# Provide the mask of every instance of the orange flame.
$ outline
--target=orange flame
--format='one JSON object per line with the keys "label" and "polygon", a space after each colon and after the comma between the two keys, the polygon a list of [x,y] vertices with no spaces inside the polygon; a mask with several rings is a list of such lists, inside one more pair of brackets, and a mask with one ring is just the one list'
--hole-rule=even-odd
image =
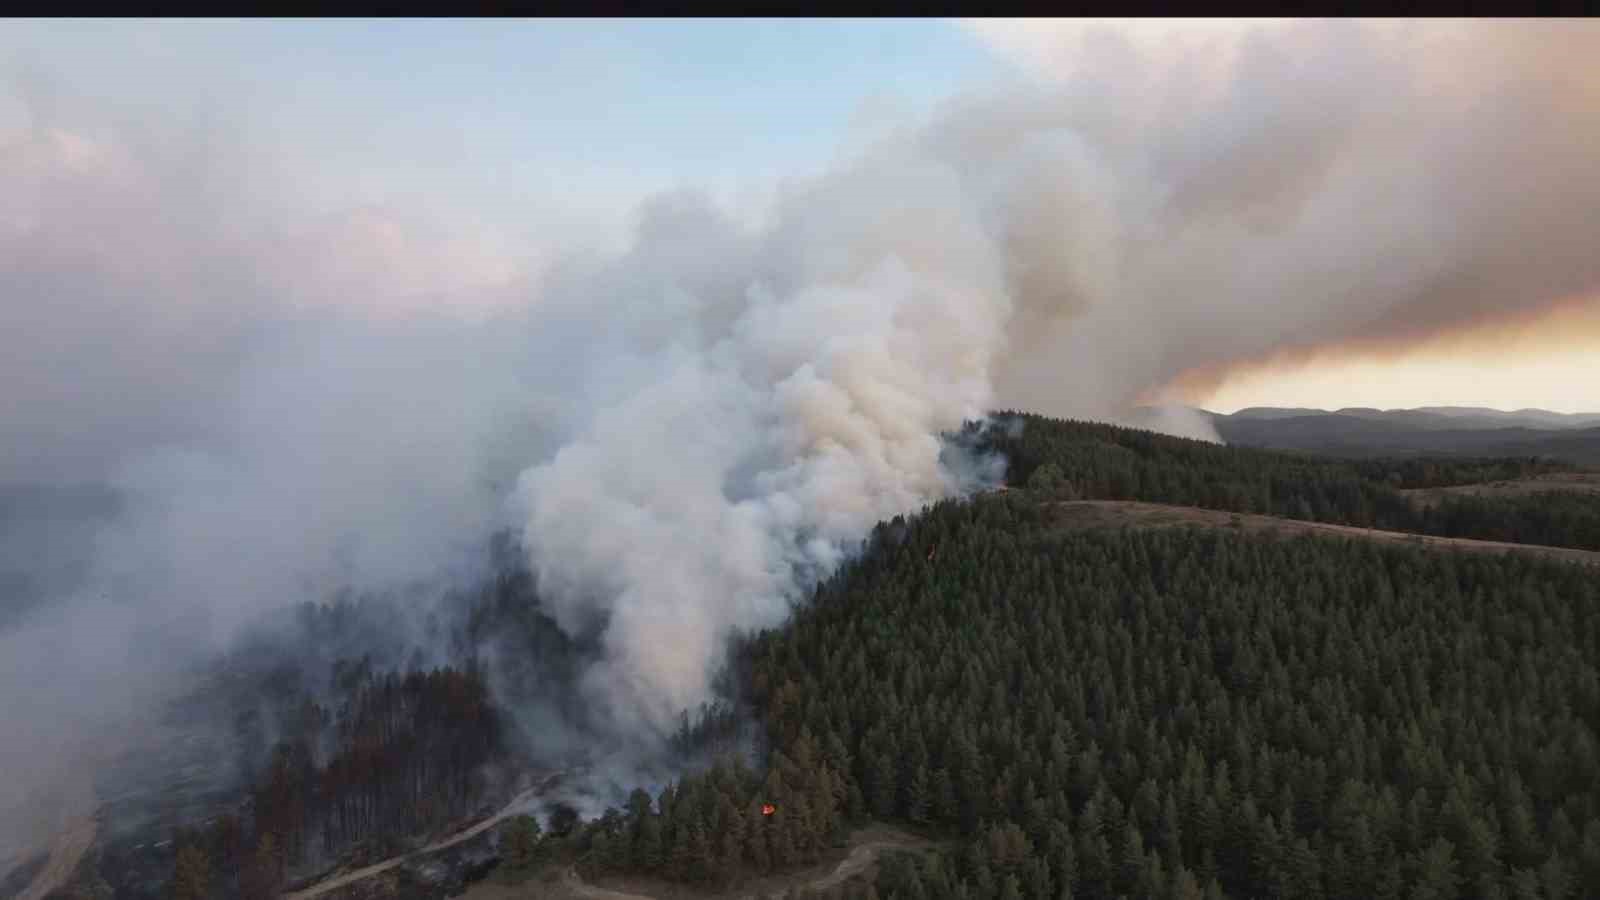
{"label": "orange flame", "polygon": [[776,806],[772,804],[763,804],[762,809],[762,815],[767,816],[773,815],[776,811]]}

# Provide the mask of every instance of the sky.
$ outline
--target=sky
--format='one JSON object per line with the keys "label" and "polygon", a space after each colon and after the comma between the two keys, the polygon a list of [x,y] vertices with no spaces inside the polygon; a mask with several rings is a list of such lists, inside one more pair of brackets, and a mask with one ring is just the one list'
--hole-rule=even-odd
{"label": "sky", "polygon": [[[649,193],[690,185],[737,196],[824,167],[855,134],[862,111],[917,114],[969,82],[993,77],[1007,63],[960,28],[939,21],[425,20],[100,21],[35,19],[10,22],[0,35],[0,56],[55,113],[72,122],[85,97],[114,100],[123,116],[154,108],[161,116],[224,122],[238,145],[293,172],[295,194],[277,203],[332,212],[351,205],[380,204],[483,224],[521,240],[545,238],[551,231],[611,226]],[[26,112],[14,96],[0,111],[0,135],[19,126]]]}
{"label": "sky", "polygon": [[[758,217],[785,183],[816,175],[871,140],[917,122],[962,93],[1026,77],[1073,77],[1074,60],[1092,55],[1065,42],[1092,35],[1086,46],[1178,47],[1181,42],[1280,27],[1283,20],[1083,20],[1074,22],[902,20],[534,20],[122,21],[28,19],[8,22],[0,34],[0,140],[46,122],[90,138],[114,116],[120,128],[158,120],[229,146],[233,189],[250,195],[238,208],[263,217],[347,216],[353,208],[452,235],[451,257],[461,279],[500,282],[543,264],[560,248],[621,247],[643,197],[686,187],[707,191],[734,210]],[[1497,353],[1492,339],[1470,354],[1419,343],[1413,352],[1308,354],[1180,383],[1205,385],[1161,394],[1221,411],[1252,405],[1344,406],[1449,403],[1581,409],[1600,372],[1599,330],[1590,329],[1587,343],[1554,351],[1533,344]],[[1463,376],[1493,370],[1495,380]]]}

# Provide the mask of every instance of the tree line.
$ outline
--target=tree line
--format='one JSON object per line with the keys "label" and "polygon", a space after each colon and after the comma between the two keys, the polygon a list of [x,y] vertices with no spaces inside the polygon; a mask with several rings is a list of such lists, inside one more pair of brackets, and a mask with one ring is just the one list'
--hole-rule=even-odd
{"label": "tree line", "polygon": [[1006,456],[1008,485],[1031,487],[1060,499],[1149,501],[1442,536],[1541,544],[1600,550],[1600,497],[1557,491],[1508,498],[1446,497],[1434,506],[1416,503],[1400,491],[1525,477],[1575,468],[1567,463],[1539,458],[1352,460],[1223,445],[1098,423],[1059,420],[1007,411],[972,439],[981,450]]}

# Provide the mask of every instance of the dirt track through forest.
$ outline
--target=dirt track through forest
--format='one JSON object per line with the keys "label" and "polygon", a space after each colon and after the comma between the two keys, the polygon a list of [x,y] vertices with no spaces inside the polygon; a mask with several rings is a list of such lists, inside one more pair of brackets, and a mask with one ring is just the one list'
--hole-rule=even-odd
{"label": "dirt track through forest", "polygon": [[1233,528],[1234,519],[1238,520],[1237,529],[1247,532],[1282,535],[1315,534],[1363,539],[1431,548],[1490,553],[1516,553],[1600,566],[1600,552],[1568,548],[1433,536],[1248,514],[1237,514],[1224,511],[1135,501],[1065,501],[1056,504],[1062,525],[1074,529],[1104,528],[1125,525],[1140,527],[1170,527],[1193,526]]}
{"label": "dirt track through forest", "polygon": [[573,867],[569,866],[563,871],[563,883],[566,889],[572,896],[586,900],[655,900],[647,895],[620,892],[588,884],[582,881]]}
{"label": "dirt track through forest", "polygon": [[[724,892],[699,891],[678,885],[664,885],[658,890],[651,887],[649,882],[626,879],[619,883],[628,890],[608,888],[586,882],[570,866],[562,870],[560,883],[568,900],[682,900],[690,896],[707,900],[757,900],[770,896],[780,896],[791,890],[808,888],[820,890],[834,887],[857,875],[866,874],[885,852],[897,850],[915,851],[931,847],[935,842],[886,825],[878,824],[857,831],[851,836],[848,856],[832,865],[825,864],[785,875],[764,878],[739,890]],[[463,900],[514,900],[548,896],[548,887],[531,882],[520,886],[496,885],[470,891]]]}
{"label": "dirt track through forest", "polygon": [[[852,847],[849,856],[838,865],[829,875],[811,882],[807,886],[814,889],[823,890],[834,887],[867,870],[887,850],[916,850],[931,846],[931,842],[905,834],[890,832],[886,836],[872,839]],[[749,895],[745,900],[755,900],[754,895]]]}
{"label": "dirt track through forest", "polygon": [[378,874],[396,866],[414,856],[423,855],[445,849],[473,838],[507,818],[525,811],[525,804],[545,788],[545,783],[523,791],[498,812],[464,831],[440,840],[414,851],[331,878],[299,891],[282,895],[287,900],[306,900]]}

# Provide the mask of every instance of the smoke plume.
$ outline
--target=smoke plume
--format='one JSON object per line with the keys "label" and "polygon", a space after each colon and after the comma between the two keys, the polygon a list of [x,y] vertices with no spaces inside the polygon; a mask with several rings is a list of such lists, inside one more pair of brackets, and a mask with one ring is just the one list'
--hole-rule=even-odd
{"label": "smoke plume", "polygon": [[[1213,385],[1235,364],[1385,346],[1396,348],[1497,322],[1527,319],[1597,288],[1600,263],[1592,252],[1600,182],[1583,149],[1600,133],[1600,82],[1588,61],[1600,44],[1600,26],[1591,21],[1296,21],[1238,26],[1097,27],[1093,24],[977,22],[974,30],[1027,58],[1049,87],[973,104],[936,127],[969,147],[1019,147],[1027,138],[1056,141],[1073,152],[1041,153],[1029,184],[1029,201],[1058,218],[1045,229],[1022,232],[1058,251],[1052,259],[1031,258],[1036,286],[1022,285],[1010,362],[996,384],[1011,401],[1052,412],[1071,405],[1110,415],[1134,385],[1153,390],[1192,370],[1209,371]],[[1187,399],[1205,399],[1203,378]]]}
{"label": "smoke plume", "polygon": [[[957,98],[920,125],[894,131],[819,177],[787,185],[753,225],[690,190],[646,200],[620,255],[556,246],[529,248],[530,265],[480,252],[472,233],[438,233],[388,209],[300,221],[261,214],[235,180],[269,180],[227,146],[142,141],[123,132],[40,119],[0,150],[0,330],[0,483],[112,484],[125,504],[98,524],[73,585],[0,636],[3,808],[16,808],[64,747],[131,708],[261,612],[347,585],[380,587],[461,574],[496,528],[516,527],[551,613],[572,632],[603,623],[603,659],[584,675],[583,691],[611,733],[652,739],[705,696],[727,631],[771,626],[879,520],[992,481],[995,462],[951,458],[939,435],[998,406],[1106,420],[1184,374],[1300,347],[1425,338],[1591,291],[1599,280],[1600,175],[1587,148],[1600,136],[1599,25],[1587,21],[1376,25],[1315,22],[1228,31],[1197,42],[1128,40],[1111,31],[1068,31],[1028,50],[1037,72]],[[1171,412],[1162,428],[1204,435],[1206,424]],[[977,29],[1007,47],[1003,25]]]}

